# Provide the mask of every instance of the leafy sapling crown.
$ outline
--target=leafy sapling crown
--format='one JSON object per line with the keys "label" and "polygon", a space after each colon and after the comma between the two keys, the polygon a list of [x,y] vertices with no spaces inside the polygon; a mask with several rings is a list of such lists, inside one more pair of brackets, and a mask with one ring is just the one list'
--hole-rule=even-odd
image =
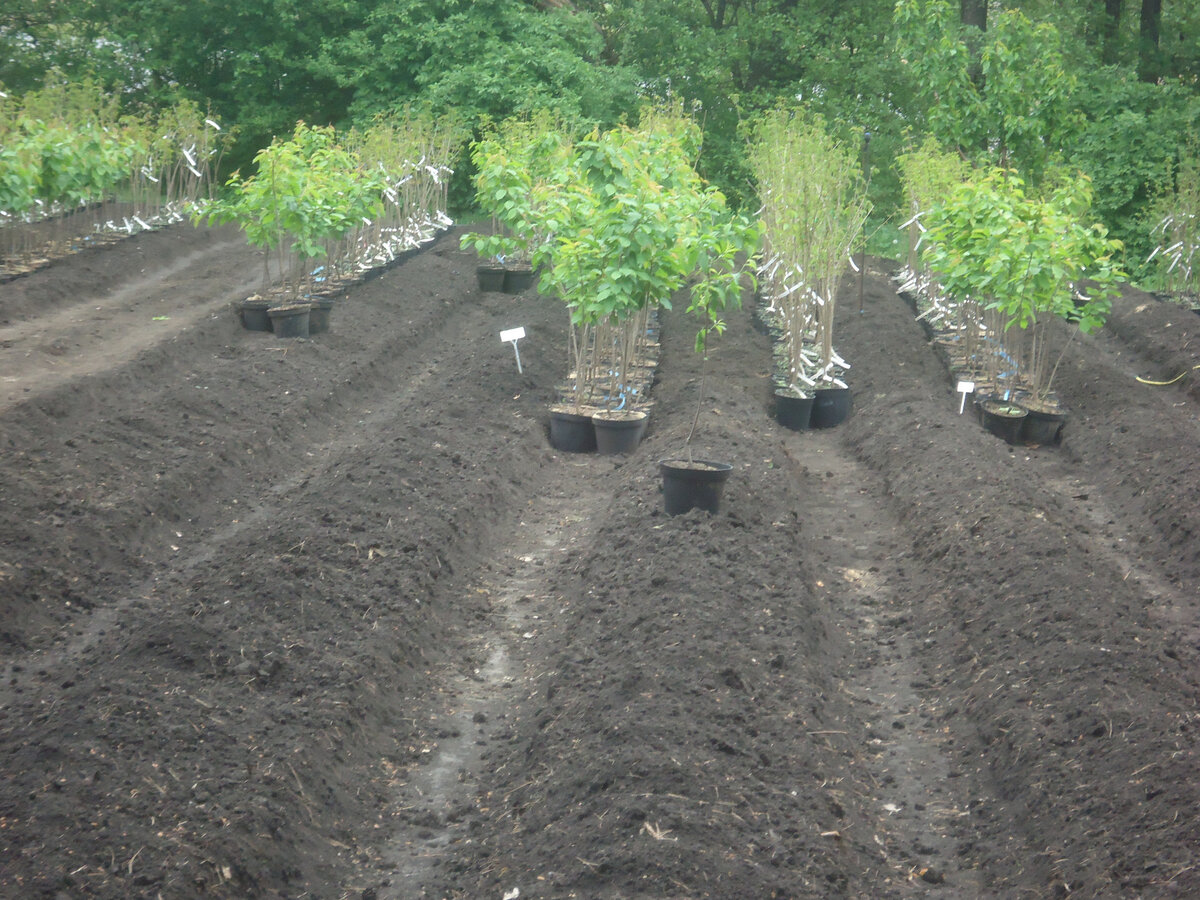
{"label": "leafy sapling crown", "polygon": [[1041,193],[1029,189],[1017,171],[994,168],[980,171],[952,193],[945,203],[931,211],[927,261],[948,294],[971,299],[983,308],[992,323],[987,336],[994,372],[1001,373],[1001,388],[1027,390],[1037,404],[1049,405],[1052,382],[1062,353],[1052,362],[1047,324],[1054,319],[1064,320],[1086,334],[1102,326],[1123,273],[1116,258],[1123,245],[1108,237],[1104,226],[1087,222],[1093,198],[1087,176],[1053,172]]}
{"label": "leafy sapling crown", "polygon": [[755,256],[761,237],[761,226],[741,215],[723,215],[723,197],[719,208],[712,210],[713,218],[696,240],[696,280],[691,286],[687,311],[700,319],[695,341],[695,352],[706,355],[710,334],[723,334],[726,326],[724,318],[726,311],[739,308],[743,292],[748,284],[752,290],[758,284],[754,274]]}
{"label": "leafy sapling crown", "polygon": [[476,200],[481,210],[493,217],[493,234],[469,232],[460,240],[463,248],[474,248],[480,257],[521,264],[531,264],[536,253],[550,238],[544,213],[547,186],[562,178],[563,155],[571,145],[569,126],[561,118],[546,110],[508,119],[498,125],[486,124],[483,135],[471,145],[471,158],[475,167]]}

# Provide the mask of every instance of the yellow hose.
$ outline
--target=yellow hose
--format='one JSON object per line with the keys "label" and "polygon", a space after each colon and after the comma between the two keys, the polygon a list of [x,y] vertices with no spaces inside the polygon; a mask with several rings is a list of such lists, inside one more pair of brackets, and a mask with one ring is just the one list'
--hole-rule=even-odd
{"label": "yellow hose", "polygon": [[1195,365],[1190,370],[1186,370],[1174,378],[1168,381],[1154,381],[1135,376],[1137,381],[1140,383],[1153,386],[1167,386],[1177,382],[1186,376],[1189,372],[1200,368],[1200,365]]}

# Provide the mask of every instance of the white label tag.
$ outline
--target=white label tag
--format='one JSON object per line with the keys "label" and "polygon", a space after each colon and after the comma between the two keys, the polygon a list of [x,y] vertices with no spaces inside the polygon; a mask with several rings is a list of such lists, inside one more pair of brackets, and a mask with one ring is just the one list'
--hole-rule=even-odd
{"label": "white label tag", "polygon": [[518,341],[525,337],[525,331],[523,327],[516,328],[502,331],[500,334],[501,341],[511,343],[513,347],[519,374],[523,374],[518,347]]}
{"label": "white label tag", "polygon": [[962,395],[960,403],[960,415],[965,411],[965,399],[968,393],[973,393],[975,388],[975,383],[968,381],[959,381],[957,384],[957,391]]}

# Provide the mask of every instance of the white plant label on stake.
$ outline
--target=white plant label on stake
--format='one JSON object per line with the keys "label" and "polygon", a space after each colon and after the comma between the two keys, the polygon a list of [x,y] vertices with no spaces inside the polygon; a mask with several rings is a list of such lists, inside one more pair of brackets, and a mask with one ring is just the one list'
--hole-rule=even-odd
{"label": "white plant label on stake", "polygon": [[506,330],[500,333],[500,338],[502,342],[512,342],[519,374],[523,374],[519,353],[518,345],[518,341],[525,337],[525,331],[523,327]]}
{"label": "white plant label on stake", "polygon": [[976,383],[968,381],[959,381],[957,384],[957,391],[962,395],[960,405],[960,416],[965,408],[965,401],[967,394],[974,392]]}

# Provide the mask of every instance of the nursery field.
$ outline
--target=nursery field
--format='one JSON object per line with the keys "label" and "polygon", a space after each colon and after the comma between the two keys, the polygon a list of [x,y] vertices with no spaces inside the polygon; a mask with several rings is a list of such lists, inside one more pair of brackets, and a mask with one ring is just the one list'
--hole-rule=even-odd
{"label": "nursery field", "polygon": [[[712,346],[693,453],[734,463],[720,514],[663,515],[657,461],[682,451],[704,374],[683,314],[665,311],[649,432],[631,457],[562,454],[549,447],[546,411],[567,368],[566,313],[546,297],[480,293],[455,231],[339,299],[329,333],[290,343],[242,329],[230,305],[258,288],[262,263],[234,230],[177,226],[69,257],[0,287],[0,895],[5,898],[891,898],[1200,897],[1200,370],[1200,316],[1128,289],[1105,330],[1070,342],[1055,385],[1072,412],[1061,447],[1012,447],[983,432],[881,261],[841,293],[838,352],[852,364],[853,415],[837,429],[795,433],[770,418],[771,345],[747,303]],[[498,333],[521,325],[521,373]]]}

